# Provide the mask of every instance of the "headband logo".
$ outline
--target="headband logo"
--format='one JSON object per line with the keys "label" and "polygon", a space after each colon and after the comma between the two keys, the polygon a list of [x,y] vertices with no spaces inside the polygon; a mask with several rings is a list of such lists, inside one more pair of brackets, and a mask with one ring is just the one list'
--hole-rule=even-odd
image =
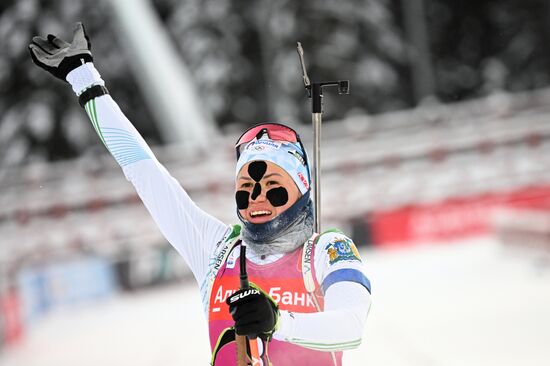
{"label": "headband logo", "polygon": [[280,142],[268,140],[260,139],[262,140],[256,140],[251,142],[246,146],[246,150],[249,150],[262,151],[268,148],[274,149],[278,149],[280,148],[282,144]]}
{"label": "headband logo", "polygon": [[292,155],[298,159],[303,166],[307,165],[306,164],[304,159],[300,153],[298,151],[294,150],[291,150],[287,152]]}
{"label": "headband logo", "polygon": [[304,186],[307,189],[305,190],[309,189],[309,185],[306,178],[304,176],[301,172],[297,172],[297,174],[302,182]]}

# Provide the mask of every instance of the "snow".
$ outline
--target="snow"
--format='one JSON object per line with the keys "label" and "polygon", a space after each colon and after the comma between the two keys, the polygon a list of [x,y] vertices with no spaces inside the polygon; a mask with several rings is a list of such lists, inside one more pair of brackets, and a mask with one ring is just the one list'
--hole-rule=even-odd
{"label": "snow", "polygon": [[[455,243],[423,245],[391,251],[363,250],[362,255],[369,269],[374,301],[367,323],[364,340],[359,349],[345,352],[344,365],[424,366],[437,365],[453,366],[458,365],[544,365],[550,357],[550,311],[550,269],[534,265],[533,258],[509,251],[489,237]],[[58,366],[71,365],[110,366],[131,364],[135,366],[208,365],[210,356],[206,327],[196,283],[190,282],[116,297],[106,301],[60,313],[51,314],[31,328],[22,344],[0,352],[0,366]]]}

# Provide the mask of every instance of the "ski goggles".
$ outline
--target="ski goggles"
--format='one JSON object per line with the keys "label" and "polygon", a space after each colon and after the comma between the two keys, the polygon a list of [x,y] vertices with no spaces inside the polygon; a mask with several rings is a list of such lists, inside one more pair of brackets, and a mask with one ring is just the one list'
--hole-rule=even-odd
{"label": "ski goggles", "polygon": [[267,134],[268,138],[274,141],[289,142],[298,144],[302,152],[302,157],[305,161],[305,165],[309,167],[306,151],[302,142],[297,132],[291,128],[285,125],[276,123],[266,123],[262,124],[259,124],[252,127],[243,133],[235,145],[237,157],[238,160],[240,156],[247,144],[255,140],[259,140],[264,134]]}

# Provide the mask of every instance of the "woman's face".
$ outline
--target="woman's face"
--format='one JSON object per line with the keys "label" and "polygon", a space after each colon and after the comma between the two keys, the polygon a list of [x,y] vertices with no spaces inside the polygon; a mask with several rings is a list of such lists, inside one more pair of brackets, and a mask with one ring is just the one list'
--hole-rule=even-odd
{"label": "woman's face", "polygon": [[247,221],[255,224],[259,224],[267,222],[271,220],[293,205],[299,198],[301,194],[295,183],[288,173],[274,163],[262,161],[254,161],[245,164],[238,174],[236,181],[236,200],[240,215]]}

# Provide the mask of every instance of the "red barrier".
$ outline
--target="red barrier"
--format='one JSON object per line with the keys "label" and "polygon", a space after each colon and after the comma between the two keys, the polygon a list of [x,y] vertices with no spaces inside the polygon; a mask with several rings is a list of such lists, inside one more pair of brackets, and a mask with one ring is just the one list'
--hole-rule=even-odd
{"label": "red barrier", "polygon": [[540,186],[536,187],[528,187],[510,192],[489,194],[457,199],[449,199],[438,203],[418,205],[413,205],[389,211],[374,212],[371,217],[371,226],[373,241],[375,245],[388,247],[404,245],[415,242],[442,241],[488,233],[492,228],[492,214],[494,209],[500,207],[517,207],[546,210],[550,210],[550,186]]}
{"label": "red barrier", "polygon": [[10,345],[19,341],[23,335],[23,327],[21,318],[20,303],[17,291],[13,287],[5,292],[0,297],[0,313],[3,323],[4,340],[6,344]]}

